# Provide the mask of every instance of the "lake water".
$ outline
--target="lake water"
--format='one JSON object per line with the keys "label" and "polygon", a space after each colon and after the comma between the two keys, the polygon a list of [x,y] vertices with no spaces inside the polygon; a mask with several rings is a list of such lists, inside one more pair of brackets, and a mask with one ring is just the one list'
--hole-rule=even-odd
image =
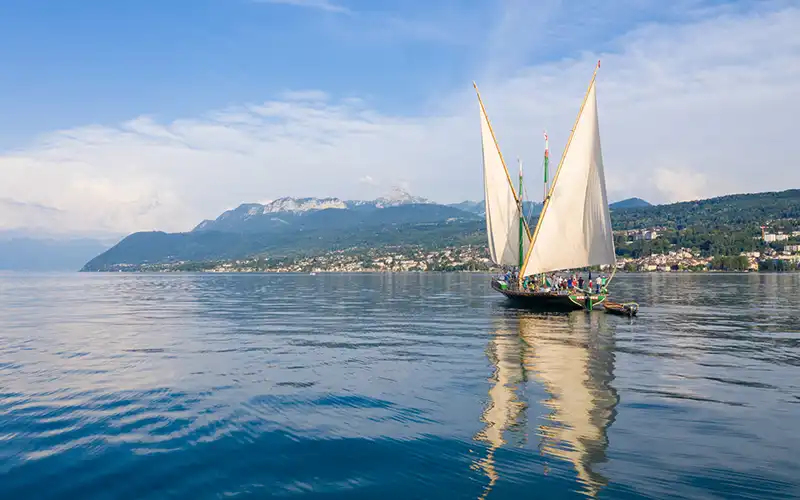
{"label": "lake water", "polygon": [[632,320],[600,313],[535,314],[507,307],[504,298],[489,289],[487,276],[466,274],[258,275],[1,274],[0,279],[0,498],[154,498],[285,497],[390,499],[427,498],[800,498],[800,274],[679,274],[619,275],[611,287],[616,297],[640,302],[640,316]]}

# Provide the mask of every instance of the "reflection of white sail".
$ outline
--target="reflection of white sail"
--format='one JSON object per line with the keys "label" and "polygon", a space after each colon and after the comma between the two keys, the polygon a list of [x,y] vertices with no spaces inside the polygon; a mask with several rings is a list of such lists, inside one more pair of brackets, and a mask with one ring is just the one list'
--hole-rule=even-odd
{"label": "reflection of white sail", "polygon": [[504,433],[517,423],[526,406],[524,402],[519,401],[515,391],[516,387],[524,378],[521,349],[523,344],[516,331],[501,328],[494,333],[487,348],[487,354],[495,368],[492,378],[492,386],[489,391],[489,402],[482,418],[486,426],[475,438],[489,443],[489,449],[486,457],[478,461],[476,465],[482,469],[489,479],[489,483],[482,498],[486,496],[497,481],[498,477],[494,464],[494,452],[507,442]]}
{"label": "reflection of white sail", "polygon": [[563,319],[566,323],[555,321],[556,317],[520,317],[520,329],[522,338],[529,347],[525,351],[525,371],[539,376],[551,398],[543,403],[553,410],[548,417],[549,423],[541,425],[542,449],[546,454],[572,462],[586,495],[593,497],[608,481],[593,469],[594,465],[605,461],[605,453],[608,443],[606,432],[614,417],[617,395],[611,384],[614,358],[611,333],[604,329],[604,315],[573,314]]}

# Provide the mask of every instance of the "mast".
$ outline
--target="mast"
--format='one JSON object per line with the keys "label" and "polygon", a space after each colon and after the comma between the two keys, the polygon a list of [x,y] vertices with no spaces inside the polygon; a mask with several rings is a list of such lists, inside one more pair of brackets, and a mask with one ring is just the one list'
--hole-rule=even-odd
{"label": "mast", "polygon": [[524,262],[525,254],[523,241],[523,237],[525,226],[525,220],[523,206],[523,170],[521,161],[518,157],[519,173],[519,194],[518,198],[520,219],[519,217],[519,254],[518,258],[519,262],[519,272],[521,273]]}
{"label": "mast", "polygon": [[543,205],[546,202],[548,190],[548,175],[549,153],[549,143],[548,136],[546,131],[544,131],[545,148],[544,153],[544,182]]}
{"label": "mast", "polygon": [[[548,179],[549,153],[549,143],[548,136],[546,130],[544,132],[545,147],[543,164],[544,176],[543,188],[542,209],[544,208],[544,205],[547,200],[548,190],[549,192]],[[546,283],[546,273],[542,273],[542,284]]]}

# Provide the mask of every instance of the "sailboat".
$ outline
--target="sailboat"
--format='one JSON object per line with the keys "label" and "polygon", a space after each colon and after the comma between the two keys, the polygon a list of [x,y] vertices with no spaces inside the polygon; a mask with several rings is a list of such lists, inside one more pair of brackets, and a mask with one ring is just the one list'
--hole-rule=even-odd
{"label": "sailboat", "polygon": [[480,107],[488,245],[492,261],[499,266],[516,269],[515,273],[492,278],[491,287],[517,303],[526,307],[548,310],[592,309],[607,298],[607,283],[599,290],[580,289],[558,290],[554,285],[555,273],[597,266],[611,266],[616,271],[616,258],[605,182],[599,131],[596,89],[598,62],[565,149],[549,190],[546,183],[542,212],[532,233],[524,217],[522,197],[523,191],[522,172],[520,167],[519,189],[515,190],[476,85],[474,84]]}

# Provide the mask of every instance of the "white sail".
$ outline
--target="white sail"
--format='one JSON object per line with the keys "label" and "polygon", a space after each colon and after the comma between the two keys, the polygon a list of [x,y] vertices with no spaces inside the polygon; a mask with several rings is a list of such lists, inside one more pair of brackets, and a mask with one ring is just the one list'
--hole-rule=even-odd
{"label": "white sail", "polygon": [[[521,215],[518,203],[518,199],[489,122],[479,94],[478,97],[480,106],[484,177],[486,222],[487,228],[488,244],[492,261],[498,265],[511,266],[518,266],[521,260],[519,248],[520,236],[520,219]],[[530,243],[530,234],[526,223],[522,230],[523,246],[523,257],[527,251]]]}
{"label": "white sail", "polygon": [[533,247],[527,256],[521,275],[525,276],[540,273],[599,265],[610,265],[615,263],[615,251],[604,174],[598,120],[595,79],[593,79],[560,166],[555,175],[554,181],[534,235]]}

